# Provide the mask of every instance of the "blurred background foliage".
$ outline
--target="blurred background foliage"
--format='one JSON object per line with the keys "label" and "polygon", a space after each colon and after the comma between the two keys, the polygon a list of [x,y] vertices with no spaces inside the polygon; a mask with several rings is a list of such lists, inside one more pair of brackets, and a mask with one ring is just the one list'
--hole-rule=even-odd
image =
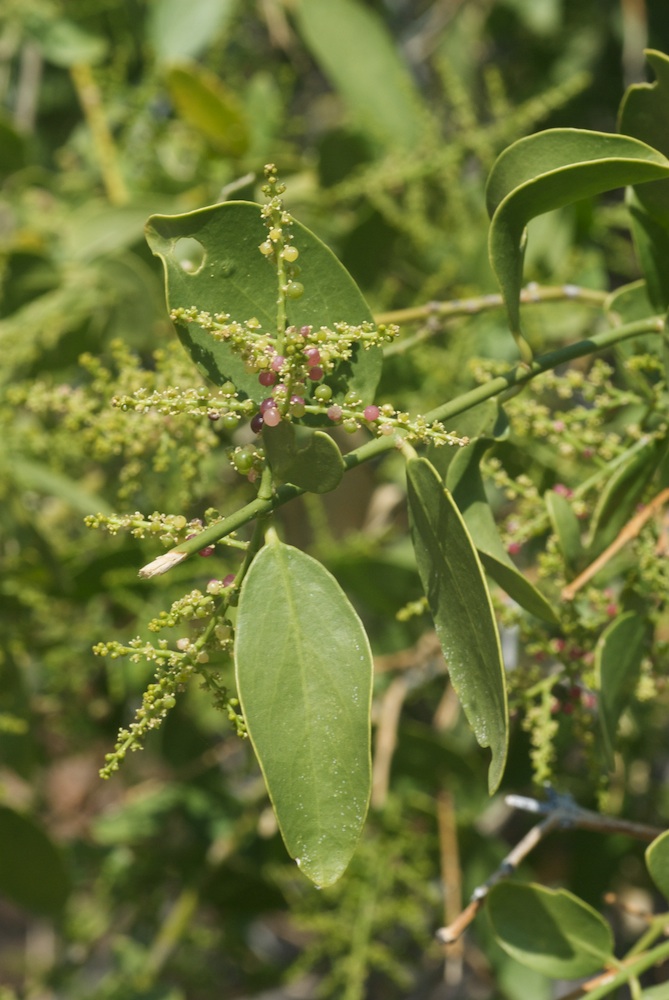
{"label": "blurred background foliage", "polygon": [[[401,511],[401,474],[391,459],[351,474],[333,497],[306,499],[282,515],[285,534],[318,554],[336,573],[364,616],[379,660],[377,721],[404,703],[390,781],[380,778],[368,827],[350,870],[339,885],[317,895],[285,856],[253,757],[197,688],[187,692],[159,734],[108,783],[97,771],[149,679],[147,667],[96,659],[90,649],[99,640],[148,634],[145,623],[188,589],[205,584],[212,567],[193,559],[165,578],[141,583],[136,570],[156,554],[156,541],[95,535],[82,525],[87,512],[160,510],[198,518],[208,506],[231,512],[246,494],[224,457],[230,439],[207,423],[110,409],[111,396],[138,388],[199,384],[166,319],[160,269],[142,238],[149,214],[183,212],[231,197],[259,200],[258,179],[267,160],[279,164],[289,209],[338,253],[376,312],[497,291],[487,260],[484,188],[488,169],[505,145],[536,129],[566,125],[613,131],[623,86],[643,78],[643,46],[669,51],[669,7],[657,0],[491,0],[97,0],[5,0],[0,15],[0,516],[2,572],[0,589],[0,997],[83,1000],[205,1000],[227,998],[549,998],[552,986],[501,954],[482,919],[446,962],[433,932],[492,870],[526,826],[485,795],[485,761],[462,722],[435,652],[415,646],[425,622],[394,616],[420,594]],[[607,290],[638,275],[619,198],[573,206],[534,222],[526,268],[527,279]],[[473,383],[472,358],[506,361],[515,357],[501,312],[492,311],[431,332],[413,353],[388,357],[381,393],[396,406],[424,411]],[[639,846],[576,833],[554,838],[534,859],[539,879],[570,886],[597,906],[605,889],[647,889]],[[651,797],[648,773],[666,774],[667,756],[651,705],[628,745],[639,818],[669,817],[669,801]],[[527,313],[527,333],[543,345],[576,339],[592,327],[590,308],[560,304]],[[549,486],[565,468],[525,446],[507,445],[506,467]],[[528,739],[517,733],[506,786],[529,789]],[[576,789],[591,800],[597,788],[584,779]]]}

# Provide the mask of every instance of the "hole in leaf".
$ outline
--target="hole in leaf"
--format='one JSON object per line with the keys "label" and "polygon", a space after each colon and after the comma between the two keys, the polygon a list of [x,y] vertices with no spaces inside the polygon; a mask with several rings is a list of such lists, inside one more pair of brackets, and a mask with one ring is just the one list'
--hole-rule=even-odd
{"label": "hole in leaf", "polygon": [[195,274],[199,272],[205,264],[206,256],[206,250],[200,242],[193,238],[187,237],[183,237],[174,244],[172,252],[174,258],[181,268],[189,274]]}

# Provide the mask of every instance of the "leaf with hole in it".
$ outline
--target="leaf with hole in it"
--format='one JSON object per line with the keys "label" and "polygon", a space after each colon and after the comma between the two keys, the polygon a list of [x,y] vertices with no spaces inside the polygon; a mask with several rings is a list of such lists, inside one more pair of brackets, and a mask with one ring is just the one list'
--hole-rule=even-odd
{"label": "leaf with hole in it", "polygon": [[613,542],[634,514],[636,506],[644,492],[660,461],[665,447],[664,443],[646,437],[637,442],[629,449],[625,460],[618,465],[602,491],[594,512],[590,528],[590,541],[588,545],[588,555],[592,559]]}
{"label": "leaf with hole in it", "polygon": [[669,901],[669,831],[666,831],[656,838],[646,849],[645,856],[647,867],[653,881],[665,898]]}
{"label": "leaf with hole in it", "polygon": [[480,470],[480,460],[495,441],[483,438],[459,450],[449,466],[445,483],[463,516],[466,525],[486,571],[509,596],[528,611],[543,620],[555,624],[557,620],[555,613],[543,594],[515,567],[503,545],[486,494]]}
{"label": "leaf with hole in it", "polygon": [[273,539],[255,556],[241,589],[236,624],[235,661],[238,692],[250,738],[262,769],[287,850],[307,876],[318,886],[332,885],[341,875],[351,859],[359,838],[368,807],[371,784],[370,721],[373,664],[369,642],[359,618],[334,578],[321,564],[303,552]]}
{"label": "leaf with hole in it", "polygon": [[[267,236],[258,205],[247,202],[228,202],[183,215],[150,217],[145,231],[152,252],[163,260],[169,309],[195,306],[201,311],[227,314],[239,323],[255,317],[266,331],[277,331],[277,277],[274,267],[257,249]],[[293,220],[294,244],[300,252],[301,281],[306,289],[301,299],[287,302],[288,322],[294,325],[332,326],[340,321],[355,325],[372,320],[371,312],[354,281],[332,252],[309,230]],[[231,380],[242,393],[259,402],[267,395],[255,376],[246,373],[244,361],[225,343],[217,341],[195,323],[177,325],[177,333],[200,372],[217,385]],[[333,379],[327,378],[334,389],[333,399],[341,400],[349,388],[357,392],[364,403],[372,401],[381,370],[382,354],[379,348],[365,350],[355,347],[350,361],[340,363]]]}
{"label": "leaf with hole in it", "polygon": [[545,492],[544,498],[552,529],[557,538],[559,547],[568,569],[573,572],[577,571],[583,559],[584,549],[581,538],[581,525],[567,498],[553,490]]}
{"label": "leaf with hole in it", "polygon": [[166,82],[171,99],[180,118],[204,136],[212,147],[222,156],[239,157],[245,153],[249,144],[248,127],[244,112],[233,94],[227,89],[216,75],[196,65],[179,65],[171,68],[167,73]]}
{"label": "leaf with hole in it", "polygon": [[408,69],[402,61],[382,19],[365,5],[354,0],[300,0],[296,9],[297,26],[307,45],[325,74],[339,93],[352,113],[365,124],[367,132],[387,144],[413,150],[422,137],[424,113],[422,102]]}
{"label": "leaf with hole in it", "polygon": [[69,876],[60,852],[45,832],[30,819],[5,806],[0,806],[0,893],[18,905],[38,914],[54,917],[62,911],[70,890]]}
{"label": "leaf with hole in it", "polygon": [[450,494],[444,489],[436,471],[426,459],[417,458],[407,462],[407,489],[412,538],[420,577],[445,657],[451,680],[479,744],[492,750],[488,779],[491,795],[499,785],[505,766],[508,742],[508,713],[504,669],[498,635],[484,573],[474,545],[459,511]]}
{"label": "leaf with hole in it", "polygon": [[604,630],[597,643],[595,651],[595,673],[599,704],[599,715],[605,754],[610,767],[613,763],[613,753],[619,719],[636,688],[646,647],[647,630],[643,618],[635,612],[628,612],[619,616]]}
{"label": "leaf with hole in it", "polygon": [[263,440],[275,483],[279,485],[289,483],[311,492],[324,493],[335,489],[341,480],[346,467],[340,451],[333,439],[325,433],[296,425],[282,420],[276,427],[263,427]]}
{"label": "leaf with hole in it", "polygon": [[579,200],[597,195],[616,188],[669,178],[669,162],[662,153],[636,139],[585,130],[560,128],[544,131],[520,140],[503,152],[494,165],[488,181],[486,193],[488,210],[492,219],[489,236],[490,259],[505,299],[512,333],[520,336],[520,318],[519,303],[523,269],[525,230],[529,221],[536,216]]}
{"label": "leaf with hole in it", "polygon": [[486,911],[497,941],[510,956],[525,965],[551,978],[573,979],[592,975],[613,961],[613,935],[610,927],[594,909],[566,890],[552,890],[538,885],[502,882],[493,887],[486,900]]}

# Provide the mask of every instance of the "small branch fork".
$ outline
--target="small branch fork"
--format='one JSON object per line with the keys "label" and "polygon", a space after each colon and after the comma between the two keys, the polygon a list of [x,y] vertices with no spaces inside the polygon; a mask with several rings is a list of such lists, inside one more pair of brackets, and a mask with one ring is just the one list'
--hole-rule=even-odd
{"label": "small branch fork", "polygon": [[504,859],[496,871],[483,883],[474,890],[469,905],[447,926],[439,929],[436,933],[438,940],[444,944],[451,944],[457,940],[473,920],[484,902],[490,889],[501,880],[512,875],[523,860],[554,829],[585,829],[606,833],[620,833],[638,839],[650,842],[661,834],[663,830],[586,810],[577,805],[570,795],[560,795],[550,790],[546,803],[525,796],[508,795],[506,801],[509,806],[546,817],[525,835]]}

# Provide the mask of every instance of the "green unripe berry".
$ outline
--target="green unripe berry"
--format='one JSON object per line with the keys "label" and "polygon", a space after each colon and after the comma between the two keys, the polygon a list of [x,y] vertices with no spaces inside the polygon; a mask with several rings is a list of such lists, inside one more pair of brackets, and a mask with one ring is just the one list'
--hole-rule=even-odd
{"label": "green unripe berry", "polygon": [[226,381],[221,387],[221,392],[223,395],[230,396],[234,395],[236,392],[236,386],[230,381]]}
{"label": "green unripe berry", "polygon": [[289,299],[298,299],[304,294],[304,287],[302,283],[295,281],[289,281],[285,287],[285,293]]}
{"label": "green unripe berry", "polygon": [[297,248],[291,245],[286,245],[283,249],[281,253],[282,258],[289,263],[292,263],[296,261],[299,255],[299,252]]}
{"label": "green unripe berry", "polygon": [[331,387],[325,384],[323,384],[318,386],[315,390],[314,394],[315,398],[322,402],[328,402],[332,397],[332,391]]}
{"label": "green unripe berry", "polygon": [[269,256],[274,252],[274,248],[272,243],[268,240],[260,244],[259,249],[261,253],[265,256]]}
{"label": "green unripe berry", "polygon": [[254,453],[252,449],[246,448],[241,448],[233,454],[233,462],[236,468],[240,473],[245,474],[249,472],[253,466],[254,460]]}
{"label": "green unripe berry", "polygon": [[221,426],[226,430],[230,431],[234,430],[237,426],[239,422],[239,417],[234,413],[228,413],[223,415],[221,419]]}

